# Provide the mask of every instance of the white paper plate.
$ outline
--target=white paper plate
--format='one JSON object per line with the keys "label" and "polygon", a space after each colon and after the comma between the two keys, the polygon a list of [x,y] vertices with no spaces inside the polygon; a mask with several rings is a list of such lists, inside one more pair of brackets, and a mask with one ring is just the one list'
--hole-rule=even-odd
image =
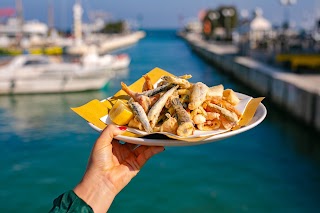
{"label": "white paper plate", "polygon": [[[115,137],[116,139],[129,143],[137,144],[141,145],[164,146],[185,146],[198,145],[213,142],[227,138],[241,133],[249,130],[253,128],[259,124],[263,121],[267,114],[267,111],[265,106],[261,103],[260,103],[256,111],[254,116],[248,125],[239,129],[225,132],[218,134],[208,138],[206,138],[200,141],[194,142],[188,142],[184,141],[165,138],[164,139],[165,136],[157,134],[151,135],[150,136],[141,138],[131,137],[119,135]],[[91,123],[88,124],[94,129],[100,132],[102,130]],[[237,94],[239,98],[246,98],[249,97],[243,94]],[[158,138],[160,137],[161,139]]]}

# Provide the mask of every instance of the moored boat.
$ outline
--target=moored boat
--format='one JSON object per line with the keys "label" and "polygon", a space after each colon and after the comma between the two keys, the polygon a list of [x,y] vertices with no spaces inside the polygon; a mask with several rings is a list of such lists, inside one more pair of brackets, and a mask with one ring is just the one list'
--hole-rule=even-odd
{"label": "moored boat", "polygon": [[46,93],[52,93],[75,92],[91,90],[97,90],[103,87],[115,74],[116,70],[121,69],[127,69],[130,63],[130,59],[128,55],[124,54],[120,55],[109,55],[99,56],[95,54],[90,54],[85,56],[78,62],[62,62],[59,60],[54,60],[50,57],[42,55],[22,55],[14,57],[13,59],[0,67],[0,94],[23,94]]}

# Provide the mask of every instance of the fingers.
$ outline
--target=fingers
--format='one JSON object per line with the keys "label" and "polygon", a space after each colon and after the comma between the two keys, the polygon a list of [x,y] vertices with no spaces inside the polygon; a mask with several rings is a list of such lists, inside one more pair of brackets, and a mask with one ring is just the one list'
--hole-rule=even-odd
{"label": "fingers", "polygon": [[140,145],[128,143],[125,143],[124,146],[126,146],[128,149],[133,151],[134,150],[140,146]]}
{"label": "fingers", "polygon": [[114,137],[124,132],[125,130],[126,129],[118,128],[117,126],[110,124],[104,129],[97,140],[96,144],[98,144],[96,145],[103,143],[101,144],[107,145],[111,144],[112,141]]}
{"label": "fingers", "polygon": [[149,148],[149,146],[141,146],[137,147],[137,148],[133,150],[133,153],[136,154],[134,155],[138,157],[139,155]]}
{"label": "fingers", "polygon": [[138,155],[136,160],[140,168],[153,156],[163,151],[164,151],[164,147],[158,146],[139,146],[135,151]]}
{"label": "fingers", "polygon": [[137,157],[142,153],[152,146],[150,146],[140,145],[127,143],[123,146],[125,146],[130,150],[132,150],[130,151],[134,153],[133,154]]}
{"label": "fingers", "polygon": [[164,147],[158,146],[140,146],[133,151],[132,150],[132,154],[127,157],[129,158],[126,158],[124,164],[127,164],[129,167],[131,172],[134,172],[134,174],[138,173],[139,171],[150,158],[156,154],[160,153],[160,152],[164,151]]}

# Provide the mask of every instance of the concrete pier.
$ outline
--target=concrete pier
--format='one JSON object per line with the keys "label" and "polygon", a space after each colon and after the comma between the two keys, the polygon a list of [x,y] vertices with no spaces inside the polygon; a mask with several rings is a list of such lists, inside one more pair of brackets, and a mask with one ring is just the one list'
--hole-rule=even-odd
{"label": "concrete pier", "polygon": [[320,72],[316,74],[297,74],[285,72],[282,70],[268,65],[252,59],[253,58],[237,56],[237,48],[231,45],[217,45],[204,41],[199,35],[193,34],[182,36],[188,43],[194,52],[195,52],[206,60],[212,63],[234,77],[241,82],[255,90],[260,94],[286,110],[294,116],[306,124],[311,126],[320,131]]}

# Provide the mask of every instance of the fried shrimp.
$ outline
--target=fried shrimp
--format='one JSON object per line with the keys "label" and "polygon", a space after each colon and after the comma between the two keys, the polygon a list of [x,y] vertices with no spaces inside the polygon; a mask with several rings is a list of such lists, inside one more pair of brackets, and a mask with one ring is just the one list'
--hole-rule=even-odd
{"label": "fried shrimp", "polygon": [[153,85],[149,76],[147,75],[143,75],[143,76],[145,80],[144,84],[143,85],[142,91],[146,91],[154,89]]}
{"label": "fried shrimp", "polygon": [[133,91],[129,89],[129,88],[125,83],[121,82],[122,90],[123,90],[137,102],[141,105],[145,112],[148,112],[149,108],[150,108],[151,102],[150,98],[147,96]]}

